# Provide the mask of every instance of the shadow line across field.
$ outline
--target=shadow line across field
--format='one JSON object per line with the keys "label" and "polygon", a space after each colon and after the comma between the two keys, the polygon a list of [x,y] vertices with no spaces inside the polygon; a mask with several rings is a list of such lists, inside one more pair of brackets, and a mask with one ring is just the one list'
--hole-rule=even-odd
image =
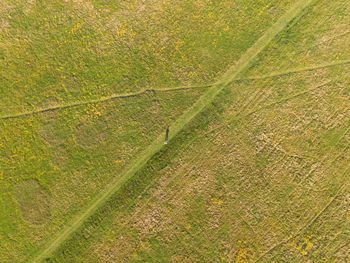
{"label": "shadow line across field", "polygon": [[[275,37],[278,34],[285,29],[288,24],[302,15],[304,10],[315,0],[298,0],[283,16],[264,33],[252,47],[247,50],[234,66],[233,66],[210,88],[202,95],[194,105],[174,122],[170,127],[171,133],[168,140],[173,139],[180,131],[208,105],[212,102],[217,95],[230,83],[235,80],[242,71],[246,69],[258,54],[267,47],[267,46]],[[27,261],[30,263],[41,262],[48,257],[60,247],[69,237],[83,225],[86,220],[90,217],[101,207],[131,178],[157,153],[164,147],[163,140],[163,134],[160,134],[134,162],[130,164],[122,174],[118,176],[102,190],[100,194],[93,199],[86,207],[86,208],[78,213],[75,218],[60,231],[39,250],[36,255]]]}

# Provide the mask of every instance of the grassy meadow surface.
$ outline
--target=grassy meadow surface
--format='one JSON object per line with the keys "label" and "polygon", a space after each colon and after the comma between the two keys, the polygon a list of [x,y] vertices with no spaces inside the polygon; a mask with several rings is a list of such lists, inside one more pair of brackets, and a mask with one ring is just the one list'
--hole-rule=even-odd
{"label": "grassy meadow surface", "polygon": [[1,190],[1,260],[5,260],[18,257],[18,260],[37,247],[60,228],[113,178],[118,177],[123,169],[160,133],[189,106],[198,98],[202,90],[190,90],[162,93],[147,93],[140,96],[121,99],[100,104],[96,104],[13,119],[1,120],[1,178],[0,182]]}
{"label": "grassy meadow surface", "polygon": [[[175,137],[165,146],[67,240],[43,262],[58,263],[173,262],[232,262],[239,263],[262,262],[349,262],[350,215],[349,186],[350,164],[350,72],[349,68],[350,52],[350,4],[345,0],[328,1],[318,0],[287,26],[254,60],[235,82],[231,83]],[[82,101],[87,102],[115,94],[132,93],[149,88],[166,89],[174,87],[213,83],[289,8],[293,1],[69,1],[9,1],[0,4],[0,97],[0,115],[4,116]],[[34,255],[99,193],[144,151],[150,143],[212,87],[197,88],[183,90],[149,91],[138,95],[0,120],[0,263],[25,262]]]}
{"label": "grassy meadow surface", "polygon": [[[0,118],[1,134],[0,156],[1,178],[1,203],[0,262],[21,262],[38,250],[111,181],[119,176],[126,166],[148,146],[151,141],[197,100],[205,88],[160,92],[146,92],[137,96],[98,102],[99,99],[120,94],[136,93],[146,89],[166,89],[214,82],[217,75],[226,70],[285,10],[292,1],[268,1],[244,3],[240,1],[207,2],[197,1],[152,1],[146,4],[142,1],[128,1],[123,3],[99,1],[90,2],[80,1],[9,1],[1,2],[0,60],[1,84]],[[75,107],[65,107],[76,103],[84,103]],[[49,108],[57,108],[51,111],[39,112]],[[23,116],[15,117],[23,113],[30,113]],[[244,19],[254,14],[251,19]]]}
{"label": "grassy meadow surface", "polygon": [[117,93],[135,92],[141,89],[194,85],[211,82],[237,60],[246,49],[251,46],[273,21],[277,19],[294,0],[233,1],[229,0],[219,1],[185,0],[180,1],[166,0],[154,0],[148,1],[136,0],[118,1],[53,0],[49,1],[39,0],[4,0],[0,5],[0,83],[1,87],[0,96],[8,99],[0,101],[0,111],[1,115],[33,110],[70,102],[93,99]]}
{"label": "grassy meadow surface", "polygon": [[[348,54],[350,50],[343,38],[337,38],[331,45],[319,45],[312,55],[305,56],[311,52],[304,45],[305,53],[295,57],[296,61],[306,59],[308,63],[295,64],[289,68],[279,66],[287,63],[283,50],[299,48],[297,43],[307,37],[315,40],[308,43],[311,48],[323,37],[331,37],[330,31],[339,21],[337,5],[350,9],[346,1],[325,2],[321,1],[309,9],[307,14],[285,31],[293,30],[296,40],[292,43],[283,39],[286,32],[282,32],[258,58],[256,63],[241,77],[250,78],[234,82],[219,95],[211,106],[202,113],[142,170],[97,214],[88,221],[82,230],[76,233],[48,262],[79,262],[84,259],[88,263],[107,262],[349,262],[350,256],[348,248],[350,215],[349,210],[350,118],[348,85],[350,71],[348,65],[344,64],[259,79],[253,77],[347,60],[345,55],[336,60],[336,53]],[[316,24],[322,26],[322,31],[310,30],[308,37],[304,33],[307,28],[316,28]],[[270,62],[271,71],[266,73],[263,69],[264,61]],[[320,11],[325,17],[333,17],[326,23],[319,15]],[[333,60],[325,60],[320,54],[327,53]],[[346,21],[349,13],[340,21]]]}

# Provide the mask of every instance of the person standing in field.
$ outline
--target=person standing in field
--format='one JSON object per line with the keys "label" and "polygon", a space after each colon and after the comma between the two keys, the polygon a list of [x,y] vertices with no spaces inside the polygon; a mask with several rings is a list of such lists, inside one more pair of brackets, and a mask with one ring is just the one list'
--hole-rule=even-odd
{"label": "person standing in field", "polygon": [[169,132],[169,127],[167,127],[166,130],[165,139],[164,144],[168,144]]}

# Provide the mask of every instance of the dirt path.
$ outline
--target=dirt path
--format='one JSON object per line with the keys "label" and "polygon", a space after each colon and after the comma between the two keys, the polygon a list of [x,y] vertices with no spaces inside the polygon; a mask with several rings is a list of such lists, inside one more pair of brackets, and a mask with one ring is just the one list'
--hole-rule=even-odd
{"label": "dirt path", "polygon": [[[205,93],[201,97],[192,107],[176,120],[174,124],[170,126],[170,132],[169,141],[173,138],[198,114],[209,104],[211,103],[224,87],[236,78],[242,71],[246,69],[253,60],[274,38],[280,32],[294,19],[300,15],[304,9],[308,7],[314,0],[299,0],[273,25],[268,29],[254,45],[246,51],[233,67],[232,67],[218,80],[216,84]],[[76,231],[82,226],[86,219],[96,212],[114,193],[120,189],[122,185],[126,182],[154,156],[164,146],[163,141],[163,132],[153,142],[134,163],[128,166],[128,168],[101,192],[97,197],[93,199],[91,203],[82,211],[44,246],[32,259],[27,262],[31,263],[40,262],[50,255]]]}
{"label": "dirt path", "polygon": [[[207,84],[209,85],[195,86],[188,86],[171,88],[155,89],[146,89],[133,93],[115,94],[97,99],[94,100],[80,101],[67,104],[62,104],[44,108],[40,108],[36,110],[6,115],[0,116],[0,120],[3,119],[10,119],[15,118],[52,111],[63,109],[76,107],[84,105],[101,103],[113,100],[131,97],[138,96],[144,94],[148,92],[164,92],[193,89],[208,88],[212,87],[215,84]],[[235,81],[254,80],[259,80],[283,76],[295,73],[310,71],[342,65],[350,64],[350,60],[346,60],[331,63],[308,67],[298,69],[294,69],[282,72],[278,72],[262,76],[256,76],[245,78],[236,78],[230,81],[229,84]],[[226,84],[218,82],[215,85]]]}
{"label": "dirt path", "polygon": [[294,69],[282,72],[278,72],[262,76],[255,76],[246,78],[238,79],[234,79],[237,80],[261,80],[270,78],[283,76],[291,74],[304,72],[316,70],[321,69],[343,65],[350,64],[350,60],[346,60],[342,61],[334,62],[331,63],[314,66],[296,69]]}
{"label": "dirt path", "polygon": [[0,116],[0,120],[3,119],[9,119],[21,117],[30,115],[35,114],[43,113],[51,111],[81,106],[83,105],[94,104],[100,103],[117,99],[132,97],[138,96],[144,94],[148,92],[165,92],[183,90],[206,88],[213,86],[213,84],[209,85],[197,86],[188,86],[172,88],[152,89],[146,89],[133,93],[118,94],[114,94],[110,96],[108,96],[93,100],[81,101],[71,103],[67,104],[61,104],[49,107],[44,108],[40,108],[36,110],[32,111],[23,112],[15,114]]}

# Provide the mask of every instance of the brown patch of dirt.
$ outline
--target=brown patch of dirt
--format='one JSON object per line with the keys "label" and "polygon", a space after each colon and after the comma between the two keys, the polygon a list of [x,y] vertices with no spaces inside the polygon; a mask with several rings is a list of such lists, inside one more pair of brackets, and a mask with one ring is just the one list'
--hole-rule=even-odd
{"label": "brown patch of dirt", "polygon": [[106,262],[104,263],[111,262],[111,263],[118,262],[127,262],[126,257],[127,259],[130,255],[133,248],[131,243],[130,242],[127,237],[120,235],[117,239],[112,242],[101,242],[90,248],[92,252],[99,260],[99,262]]}
{"label": "brown patch of dirt", "polygon": [[35,5],[36,4],[36,0],[28,0],[25,5],[24,10],[23,10],[26,15],[28,15],[32,12],[33,8]]}
{"label": "brown patch of dirt", "polygon": [[59,101],[56,97],[47,97],[43,99],[42,99],[40,103],[39,102],[38,107],[43,108],[47,108],[55,106],[61,103]]}
{"label": "brown patch of dirt", "polygon": [[94,7],[93,5],[90,1],[80,0],[62,0],[66,3],[69,3],[70,2],[80,7],[91,9],[95,8]]}
{"label": "brown patch of dirt", "polygon": [[[12,10],[14,7],[10,5],[11,4],[7,2],[9,1],[0,1],[0,33],[5,32],[8,28],[9,30],[10,24],[8,19],[10,10]],[[4,45],[5,47],[5,44]]]}
{"label": "brown patch of dirt", "polygon": [[61,146],[54,148],[54,150],[51,159],[52,163],[56,166],[60,168],[64,168],[66,165],[68,161],[68,154],[65,148]]}
{"label": "brown patch of dirt", "polygon": [[135,220],[134,225],[138,230],[142,236],[154,232],[156,232],[165,227],[170,223],[169,219],[165,217],[165,211],[161,211],[163,210],[156,204],[148,209],[146,213],[143,213],[140,217]]}
{"label": "brown patch of dirt", "polygon": [[284,10],[280,10],[282,9],[276,6],[271,6],[273,7],[270,7],[268,11],[270,16],[273,17],[278,17],[282,14],[280,13]]}
{"label": "brown patch of dirt", "polygon": [[88,121],[80,123],[76,128],[75,135],[76,140],[77,142],[80,146],[89,148],[103,144],[107,141],[107,128],[105,124],[104,126],[101,120],[96,120],[94,121]]}
{"label": "brown patch of dirt", "polygon": [[45,123],[40,126],[39,127],[38,132],[41,138],[50,146],[57,146],[61,144],[62,143],[61,139],[57,136],[53,127],[51,124],[52,123]]}
{"label": "brown patch of dirt", "polygon": [[0,1],[0,12],[6,13],[7,12],[13,8],[13,6],[8,2],[10,1]]}
{"label": "brown patch of dirt", "polygon": [[37,180],[33,179],[29,179],[21,182],[16,185],[13,193],[14,197],[18,204],[23,217],[26,221],[32,224],[36,224],[36,225],[44,223],[50,215],[50,209],[48,195],[41,186]]}

